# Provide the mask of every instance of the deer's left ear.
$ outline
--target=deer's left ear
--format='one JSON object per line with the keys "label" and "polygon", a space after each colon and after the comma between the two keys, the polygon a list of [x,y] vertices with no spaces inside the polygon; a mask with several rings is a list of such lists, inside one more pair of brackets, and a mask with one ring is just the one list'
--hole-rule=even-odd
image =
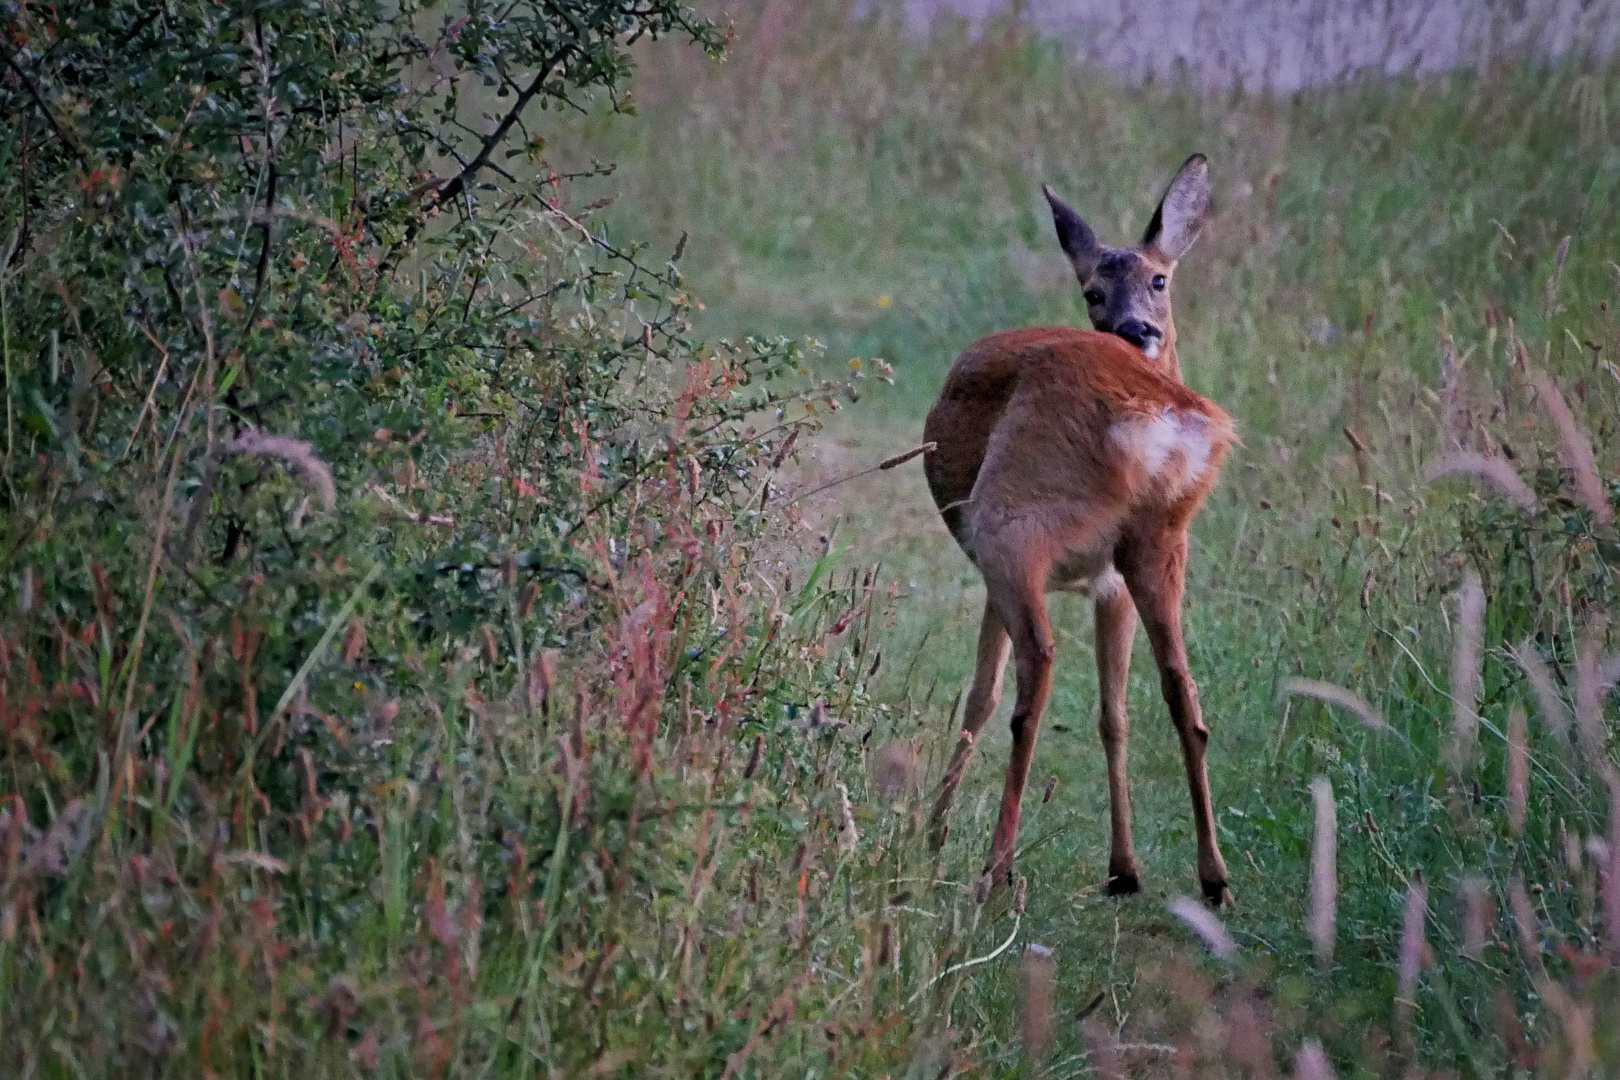
{"label": "deer's left ear", "polygon": [[1155,249],[1172,262],[1179,260],[1194,243],[1207,215],[1210,201],[1210,191],[1207,160],[1203,154],[1197,152],[1187,159],[1171,182],[1152,218],[1143,237],[1142,247]]}

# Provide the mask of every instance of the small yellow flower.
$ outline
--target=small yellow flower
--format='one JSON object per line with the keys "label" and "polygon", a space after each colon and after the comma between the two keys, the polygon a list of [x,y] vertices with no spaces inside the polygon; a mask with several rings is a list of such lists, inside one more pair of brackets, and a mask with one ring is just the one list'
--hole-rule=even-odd
{"label": "small yellow flower", "polygon": [[354,689],[358,691],[363,691],[367,688],[364,683],[357,681],[352,684]]}
{"label": "small yellow flower", "polygon": [[891,307],[893,302],[889,295],[885,294],[879,296],[877,300],[877,306],[881,309],[887,309]]}

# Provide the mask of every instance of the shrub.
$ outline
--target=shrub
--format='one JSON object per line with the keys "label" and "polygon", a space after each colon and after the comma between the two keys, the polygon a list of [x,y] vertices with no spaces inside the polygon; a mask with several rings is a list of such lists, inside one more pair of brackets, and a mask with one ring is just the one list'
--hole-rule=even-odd
{"label": "shrub", "polygon": [[[7,398],[0,543],[7,609],[0,622],[0,1058],[14,1074],[415,1071],[710,1071],[774,1048],[819,949],[822,908],[852,902],[831,880],[859,847],[848,791],[878,711],[862,696],[876,584],[831,587],[826,564],[797,590],[761,576],[785,541],[770,480],[835,384],[781,388],[803,370],[803,346],[780,338],[697,343],[676,262],[590,227],[594,206],[569,206],[569,177],[548,166],[537,119],[600,94],[622,107],[631,42],[678,34],[715,53],[724,36],[678,3],[570,2],[558,4],[6,5],[0,160],[0,326]],[[724,839],[758,816],[744,851]],[[785,784],[766,800],[761,769]]]}

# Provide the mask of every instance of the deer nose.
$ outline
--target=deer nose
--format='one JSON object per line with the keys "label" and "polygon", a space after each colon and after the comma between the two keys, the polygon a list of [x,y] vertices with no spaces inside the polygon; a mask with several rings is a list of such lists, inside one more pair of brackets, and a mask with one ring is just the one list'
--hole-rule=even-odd
{"label": "deer nose", "polygon": [[1139,348],[1145,349],[1151,339],[1163,338],[1162,332],[1157,328],[1141,320],[1132,318],[1125,320],[1116,327],[1114,332],[1120,337]]}

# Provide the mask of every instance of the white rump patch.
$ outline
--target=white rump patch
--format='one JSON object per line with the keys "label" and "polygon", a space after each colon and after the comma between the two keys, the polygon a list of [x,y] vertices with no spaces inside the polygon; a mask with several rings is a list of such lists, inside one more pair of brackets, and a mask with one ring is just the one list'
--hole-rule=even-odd
{"label": "white rump patch", "polygon": [[[1157,416],[1133,418],[1111,425],[1108,437],[1142,467],[1150,477],[1164,479],[1176,487],[1202,475],[1208,464],[1212,449],[1210,423],[1208,418],[1197,412],[1181,412],[1166,406]],[[1167,468],[1177,456],[1175,476],[1167,475]]]}

